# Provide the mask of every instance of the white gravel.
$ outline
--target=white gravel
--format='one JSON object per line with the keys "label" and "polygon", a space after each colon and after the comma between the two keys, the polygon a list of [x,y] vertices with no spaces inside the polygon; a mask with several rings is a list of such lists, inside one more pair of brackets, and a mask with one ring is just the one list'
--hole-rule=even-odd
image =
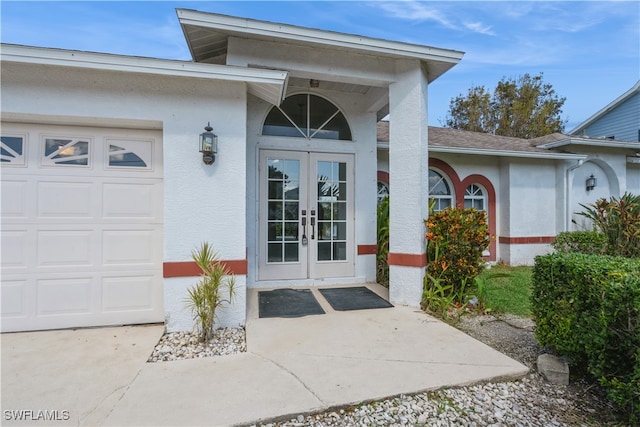
{"label": "white gravel", "polygon": [[181,332],[165,333],[157,344],[147,362],[158,362],[226,355],[246,352],[246,335],[244,327],[236,328],[219,328],[214,331],[214,339],[207,344],[200,343],[196,334],[189,332]]}
{"label": "white gravel", "polygon": [[408,396],[401,396],[326,413],[310,415],[300,415],[290,420],[274,423],[258,424],[263,427],[334,426],[546,426],[567,426],[580,425],[561,420],[559,416],[564,412],[572,410],[572,404],[566,395],[566,389],[550,385],[540,380],[536,374],[531,374],[522,380],[510,382],[482,384],[461,388],[454,388]]}

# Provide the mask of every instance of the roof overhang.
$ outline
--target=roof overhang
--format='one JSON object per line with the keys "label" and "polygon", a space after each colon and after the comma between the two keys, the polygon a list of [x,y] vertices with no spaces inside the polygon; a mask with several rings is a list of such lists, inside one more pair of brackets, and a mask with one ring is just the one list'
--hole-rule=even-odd
{"label": "roof overhang", "polygon": [[561,140],[543,144],[537,146],[538,148],[547,149],[551,149],[569,146],[571,145],[591,147],[608,148],[629,149],[640,150],[640,142],[628,142],[611,140],[599,139],[571,138]]}
{"label": "roof overhang", "polygon": [[44,48],[6,44],[1,44],[0,61],[87,69],[181,77],[190,78],[242,82],[246,83],[249,92],[275,105],[279,105],[284,97],[288,80],[288,73],[284,71],[269,70],[196,63],[189,61],[168,60],[144,57],[128,56],[59,49]]}
{"label": "roof overhang", "polygon": [[420,45],[391,41],[335,32],[288,25],[185,9],[176,9],[177,14],[193,59],[197,62],[208,61],[218,57],[223,58],[227,51],[228,37],[272,41],[301,46],[320,47],[382,57],[401,59],[416,59],[427,63],[428,80],[431,82],[457,64],[462,58],[463,52]]}

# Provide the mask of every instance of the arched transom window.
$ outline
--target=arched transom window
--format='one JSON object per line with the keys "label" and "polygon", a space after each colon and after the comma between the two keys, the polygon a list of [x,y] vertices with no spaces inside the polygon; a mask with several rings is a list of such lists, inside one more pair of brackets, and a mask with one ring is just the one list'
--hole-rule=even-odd
{"label": "arched transom window", "polygon": [[465,191],[464,202],[464,208],[474,208],[480,211],[486,211],[485,194],[481,186],[474,184],[467,186]]}
{"label": "arched transom window", "polygon": [[444,175],[435,170],[430,168],[429,171],[429,197],[435,200],[435,204],[433,208],[434,211],[440,211],[453,206],[454,195],[452,193],[450,185],[445,178]]}
{"label": "arched transom window", "polygon": [[286,98],[280,106],[274,106],[266,117],[262,131],[262,135],[293,137],[300,137],[308,139],[352,140],[352,136],[347,120],[339,108],[329,101],[319,96],[312,94],[298,94]]}

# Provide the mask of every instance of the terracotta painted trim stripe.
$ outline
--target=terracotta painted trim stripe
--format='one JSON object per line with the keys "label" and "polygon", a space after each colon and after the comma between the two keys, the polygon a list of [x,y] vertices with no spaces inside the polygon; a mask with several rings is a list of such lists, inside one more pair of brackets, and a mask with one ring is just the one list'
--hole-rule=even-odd
{"label": "terracotta painted trim stripe", "polygon": [[358,245],[357,250],[357,254],[360,255],[373,255],[377,254],[377,245],[373,244],[375,245]]}
{"label": "terracotta painted trim stripe", "polygon": [[414,254],[392,253],[388,253],[388,264],[391,265],[401,266],[416,267],[424,267],[427,265],[426,254]]}
{"label": "terracotta painted trim stripe", "polygon": [[[191,277],[200,276],[202,273],[200,269],[194,261],[185,261],[181,262],[164,262],[163,267],[163,278],[182,277]],[[241,275],[246,275],[248,271],[248,267],[247,260],[223,260],[222,262],[227,266],[232,274]]]}
{"label": "terracotta painted trim stripe", "polygon": [[516,237],[500,236],[498,240],[502,244],[549,244],[555,241],[556,236],[545,236],[523,237]]}

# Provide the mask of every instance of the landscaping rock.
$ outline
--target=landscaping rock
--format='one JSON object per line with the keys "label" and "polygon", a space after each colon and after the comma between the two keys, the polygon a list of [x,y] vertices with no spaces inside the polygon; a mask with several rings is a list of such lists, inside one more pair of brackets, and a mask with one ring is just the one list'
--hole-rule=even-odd
{"label": "landscaping rock", "polygon": [[563,359],[550,354],[542,354],[538,357],[537,364],[537,370],[546,380],[554,384],[565,385],[569,385],[569,367],[567,362]]}

